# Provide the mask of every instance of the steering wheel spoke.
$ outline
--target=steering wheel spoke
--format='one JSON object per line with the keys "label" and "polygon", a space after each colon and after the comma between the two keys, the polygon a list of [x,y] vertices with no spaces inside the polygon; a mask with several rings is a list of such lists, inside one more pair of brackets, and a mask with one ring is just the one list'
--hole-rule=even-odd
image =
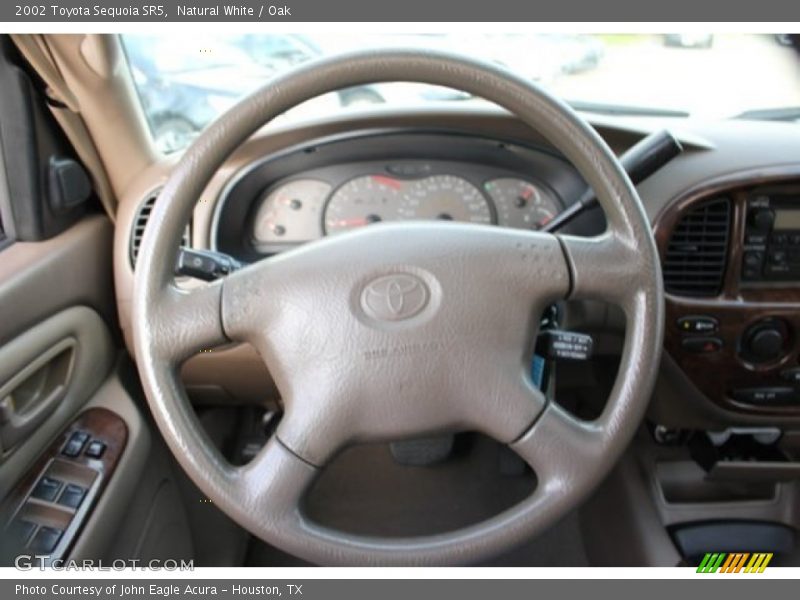
{"label": "steering wheel spoke", "polygon": [[201,286],[191,290],[181,290],[170,284],[163,289],[151,313],[148,331],[150,342],[157,349],[161,358],[177,365],[187,358],[201,351],[230,342],[223,330],[221,318],[221,294],[222,286],[220,282]]}
{"label": "steering wheel spoke", "polygon": [[631,297],[653,279],[647,260],[643,259],[641,251],[626,242],[622,236],[610,232],[600,236],[588,238],[564,235],[558,235],[564,249],[572,280],[571,298],[604,300],[624,307]]}
{"label": "steering wheel spoke", "polygon": [[547,405],[547,400],[544,394],[522,375],[521,369],[514,369],[510,363],[502,366],[495,365],[491,371],[471,381],[472,385],[470,390],[464,392],[466,397],[461,399],[453,409],[455,413],[463,415],[464,421],[464,428],[479,431],[502,443],[510,443],[522,436],[538,418]]}
{"label": "steering wheel spoke", "polygon": [[592,470],[597,460],[603,456],[604,445],[608,435],[600,423],[581,421],[556,404],[550,404],[543,412],[535,424],[519,439],[509,445],[535,471],[540,486],[553,486],[569,488],[586,475],[586,472]]}
{"label": "steering wheel spoke", "polygon": [[318,468],[305,461],[284,445],[277,436],[273,436],[257,455],[247,464],[237,469],[231,479],[231,483],[239,500],[242,518],[246,520],[261,520],[264,515],[269,515],[275,527],[293,527],[297,521],[297,508],[319,472]]}

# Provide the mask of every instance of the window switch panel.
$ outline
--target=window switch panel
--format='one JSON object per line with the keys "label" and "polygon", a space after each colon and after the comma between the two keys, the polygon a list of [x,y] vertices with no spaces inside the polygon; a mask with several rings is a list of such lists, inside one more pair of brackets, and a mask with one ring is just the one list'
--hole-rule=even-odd
{"label": "window switch panel", "polygon": [[62,486],[62,482],[51,477],[43,476],[36,485],[31,494],[32,497],[49,502],[53,502],[57,496]]}
{"label": "window switch panel", "polygon": [[67,484],[58,501],[58,504],[75,509],[80,505],[86,493],[86,489],[80,486],[73,484]]}

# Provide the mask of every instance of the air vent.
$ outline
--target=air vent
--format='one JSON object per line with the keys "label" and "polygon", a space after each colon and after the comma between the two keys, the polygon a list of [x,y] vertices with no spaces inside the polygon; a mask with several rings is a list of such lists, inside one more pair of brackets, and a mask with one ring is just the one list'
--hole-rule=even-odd
{"label": "air vent", "polygon": [[669,240],[664,260],[663,270],[666,292],[687,296],[717,296],[721,291],[728,254],[731,214],[731,201],[726,198],[717,198],[703,203],[693,208],[682,217],[675,227]]}
{"label": "air vent", "polygon": [[[147,197],[140,205],[136,213],[133,223],[130,240],[130,255],[131,265],[135,266],[144,232],[160,190],[156,190]],[[181,245],[188,247],[190,244],[190,229],[188,225],[181,240]]]}

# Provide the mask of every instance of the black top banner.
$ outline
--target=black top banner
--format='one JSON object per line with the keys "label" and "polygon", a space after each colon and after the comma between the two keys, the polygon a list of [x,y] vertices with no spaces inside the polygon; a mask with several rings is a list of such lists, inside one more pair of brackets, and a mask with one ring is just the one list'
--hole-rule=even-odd
{"label": "black top banner", "polygon": [[798,20],[797,0],[760,0],[756,2],[708,0],[541,0],[291,0],[274,3],[257,0],[238,0],[232,3],[209,0],[151,0],[143,2],[121,0],[100,2],[96,0],[45,0],[41,2],[5,0],[0,5],[0,19],[4,22],[36,23],[55,22],[240,22],[247,23],[292,22],[607,22],[788,22]]}

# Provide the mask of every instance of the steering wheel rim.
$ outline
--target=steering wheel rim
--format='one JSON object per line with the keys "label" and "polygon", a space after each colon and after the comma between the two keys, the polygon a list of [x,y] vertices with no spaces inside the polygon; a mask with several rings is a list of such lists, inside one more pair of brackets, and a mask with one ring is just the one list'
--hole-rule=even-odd
{"label": "steering wheel rim", "polygon": [[[253,534],[294,555],[319,564],[439,565],[472,563],[507,550],[544,530],[585,498],[611,469],[637,429],[646,407],[658,367],[663,337],[663,296],[659,262],[648,219],[632,185],[608,146],[573,110],[532,83],[489,64],[441,52],[392,50],[354,53],[316,61],[279,76],[216,120],[186,151],[157,199],[137,260],[133,306],[134,343],[140,375],[154,418],[172,452],[190,477],[217,506]],[[341,88],[387,81],[410,81],[458,88],[497,103],[539,132],[567,157],[595,190],[609,226],[602,236],[587,238],[457,224],[411,223],[384,225],[316,242],[253,265],[213,284],[186,293],[174,287],[172,271],[183,227],[204,187],[226,158],[257,129],[298,103]],[[478,429],[510,445],[536,472],[538,483],[532,495],[498,515],[469,527],[429,536],[395,539],[351,535],[308,521],[300,507],[303,495],[324,464],[346,443],[454,429]],[[626,316],[625,344],[617,378],[603,414],[592,422],[580,421],[542,396],[524,374],[538,315],[549,302],[566,298],[599,298],[622,306]],[[230,465],[203,434],[177,375],[181,362],[199,350],[231,341],[252,343],[266,361],[287,406],[277,433],[255,459],[241,468]],[[414,311],[405,310],[399,319],[370,303],[369,294],[381,281],[415,287]]]}

